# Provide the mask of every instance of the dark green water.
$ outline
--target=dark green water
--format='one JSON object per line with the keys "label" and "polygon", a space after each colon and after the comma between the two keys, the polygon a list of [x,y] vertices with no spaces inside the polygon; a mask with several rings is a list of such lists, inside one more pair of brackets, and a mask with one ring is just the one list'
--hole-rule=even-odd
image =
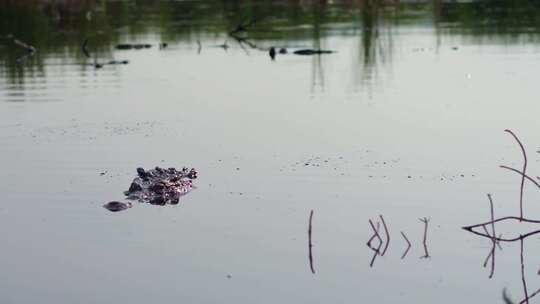
{"label": "dark green water", "polygon": [[[519,214],[520,177],[497,166],[522,167],[522,155],[512,137],[502,131],[509,127],[521,138],[528,153],[529,175],[536,178],[539,158],[538,75],[540,68],[540,6],[533,1],[431,2],[423,3],[360,1],[0,1],[0,159],[2,200],[0,204],[0,303],[372,303],[502,303],[503,288],[517,303],[525,298],[524,279],[529,297],[540,287],[537,237],[518,243],[504,243],[497,249],[494,276],[489,278],[491,261],[482,267],[492,247],[491,241],[465,232],[459,227],[490,220],[487,192],[493,194],[496,217]],[[123,213],[111,213],[101,207],[105,202],[122,199],[139,166],[194,167],[199,171],[198,187],[173,208],[138,204]],[[376,220],[383,214],[392,236],[386,253],[369,266],[374,252],[365,245],[372,235],[368,219]],[[527,182],[524,194],[524,212],[529,219],[540,213],[538,190]],[[535,230],[534,225],[500,223],[496,230],[508,237]],[[312,240],[315,275],[311,272],[308,256],[308,218],[314,209]],[[303,49],[325,49],[335,53],[318,56],[299,56],[292,52]],[[422,217],[430,218],[427,241],[430,258],[424,258]],[[151,49],[117,50],[118,43],[150,43]],[[273,60],[268,55],[271,47],[288,49]],[[413,246],[403,259],[407,244],[399,232],[405,232]],[[253,22],[247,30],[231,35],[232,29]],[[36,49],[32,53],[14,42],[14,38]],[[115,59],[129,64],[106,64]]]}

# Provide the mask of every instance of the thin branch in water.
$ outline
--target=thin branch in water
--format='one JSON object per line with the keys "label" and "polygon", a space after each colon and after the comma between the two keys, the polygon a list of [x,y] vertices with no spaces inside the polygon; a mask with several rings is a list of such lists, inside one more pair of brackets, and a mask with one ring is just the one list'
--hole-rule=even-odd
{"label": "thin branch in water", "polygon": [[309,218],[308,238],[309,257],[309,261],[310,267],[312,273],[315,274],[312,251],[313,244],[312,243],[312,220],[314,211],[312,210],[311,210]]}
{"label": "thin branch in water", "polygon": [[380,255],[380,250],[382,246],[382,241],[377,248],[374,248],[370,247],[374,252],[374,254],[370,262],[370,267],[373,267],[375,261],[377,256]]}
{"label": "thin branch in water", "polygon": [[527,301],[538,295],[540,293],[540,289],[537,290],[533,293],[529,295],[528,299],[525,299],[520,302],[520,304],[528,303]]}
{"label": "thin branch in water", "polygon": [[[379,228],[380,226],[378,221],[376,227],[371,220],[372,219],[369,219],[369,223],[372,229],[374,234],[373,235],[366,244],[374,253],[370,262],[370,267],[373,267],[375,261],[377,256],[380,255],[380,250],[382,246],[383,242],[383,241],[379,234]],[[379,244],[377,248],[373,247],[371,243],[376,237],[379,241]]]}
{"label": "thin branch in water", "polygon": [[493,204],[492,199],[490,194],[487,194],[490,203],[491,217],[491,222],[492,230],[491,234],[487,229],[485,224],[482,227],[487,235],[490,236],[490,239],[492,243],[492,246],[489,254],[484,261],[483,266],[484,268],[487,267],[487,263],[491,260],[490,274],[489,276],[490,280],[493,277],[495,268],[495,251],[496,247],[498,244],[497,238],[495,233],[494,218]]}
{"label": "thin branch in water", "polygon": [[368,241],[366,245],[369,247],[371,247],[371,243],[374,239],[378,237],[378,238],[382,243],[382,241],[378,233],[379,231],[379,226],[380,226],[378,222],[377,223],[376,228],[371,221],[372,220],[369,220],[372,228],[374,230],[374,234],[372,236]]}
{"label": "thin branch in water", "polygon": [[378,221],[377,224],[376,228],[375,226],[371,220],[372,219],[369,219],[369,223],[371,227],[374,232],[374,236],[368,241],[367,246],[371,247],[371,242],[374,238],[375,237],[381,242],[379,243],[383,243],[383,241],[379,234],[379,225]]}
{"label": "thin branch in water", "polygon": [[405,232],[400,232],[403,237],[407,243],[408,245],[408,246],[402,256],[401,259],[404,259],[408,253],[411,247],[411,243],[410,242],[404,233]]}
{"label": "thin branch in water", "polygon": [[531,177],[516,169],[508,166],[506,166],[502,165],[498,167],[502,168],[507,169],[517,173],[521,175],[526,179],[530,181],[534,184],[539,188],[540,188],[540,184],[535,180]]}
{"label": "thin branch in water", "polygon": [[528,295],[528,292],[526,283],[524,265],[524,261],[523,238],[521,238],[520,241],[520,252],[521,272],[522,282],[523,286],[524,292],[525,299],[524,297],[525,302],[524,303],[528,304],[529,302],[528,300],[530,299]]}
{"label": "thin branch in water", "polygon": [[504,131],[512,135],[519,145],[522,152],[524,161],[523,162],[523,170],[521,171],[522,175],[521,183],[520,188],[520,218],[523,218],[523,196],[524,190],[525,178],[527,166],[527,157],[524,146],[523,145],[519,139],[511,130],[508,129],[504,130]]}
{"label": "thin branch in water", "polygon": [[[535,230],[519,236],[514,238],[504,238],[503,239],[502,234],[498,237],[496,239],[497,242],[514,242],[519,240],[523,238],[524,239],[533,235],[540,234],[540,230]],[[491,239],[494,237],[490,234],[486,234],[470,229],[464,229],[474,234]],[[502,219],[507,219],[509,218],[519,220],[519,218],[517,217],[508,217]],[[523,221],[530,222],[531,222],[531,220],[523,219]],[[501,219],[498,219],[494,221],[497,222]],[[537,222],[533,222],[531,223],[535,223]]]}
{"label": "thin branch in water", "polygon": [[494,211],[493,202],[491,194],[487,194],[489,201],[490,205],[491,223],[492,221],[491,227],[492,225],[492,240],[493,244],[492,248],[491,265],[491,269],[489,277],[490,279],[493,277],[495,268],[495,256],[496,258],[495,251],[497,243],[496,236],[494,220]]}
{"label": "thin branch in water", "polygon": [[[521,218],[514,216],[506,216],[494,220],[478,224],[467,226],[462,227],[462,229],[466,230],[473,233],[484,236],[486,235],[484,235],[473,230],[475,228],[481,227],[482,226],[489,225],[493,222],[494,223],[501,222],[499,221],[512,220],[510,219],[531,223],[536,224],[540,224],[540,220],[535,220],[523,218]],[[519,240],[519,237],[515,239],[508,239],[510,240],[500,238],[501,241],[515,241]],[[491,235],[486,236],[491,237]]]}
{"label": "thin branch in water", "polygon": [[490,209],[491,219],[492,233],[494,240],[496,237],[495,226],[494,219],[495,221],[494,213],[494,209],[493,202],[491,194],[488,193],[487,195],[490,203]]}
{"label": "thin branch in water", "polygon": [[429,219],[425,217],[423,218],[418,219],[425,224],[424,227],[423,245],[425,254],[420,258],[430,258],[430,257],[427,246],[427,235]]}
{"label": "thin branch in water", "polygon": [[380,218],[384,228],[386,237],[386,243],[381,255],[382,256],[384,256],[389,246],[390,240],[390,236],[388,228],[384,219],[382,215],[379,215]]}

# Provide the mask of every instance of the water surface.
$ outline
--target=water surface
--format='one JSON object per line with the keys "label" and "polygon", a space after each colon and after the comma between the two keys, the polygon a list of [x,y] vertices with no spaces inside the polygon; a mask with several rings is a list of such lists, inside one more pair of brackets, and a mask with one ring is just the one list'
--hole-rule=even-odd
{"label": "water surface", "polygon": [[[0,1],[0,154],[2,202],[0,206],[0,297],[3,303],[277,303],[490,303],[501,302],[504,287],[515,301],[524,297],[519,243],[504,244],[497,250],[494,277],[483,263],[493,243],[459,228],[490,219],[487,193],[493,193],[496,216],[518,215],[520,177],[497,167],[502,163],[520,168],[522,162],[520,148],[503,129],[514,129],[528,150],[530,176],[537,176],[539,142],[536,133],[540,104],[537,97],[540,41],[540,7],[527,1],[450,3],[441,2],[372,4],[366,2],[240,1],[88,1],[63,1],[53,5],[45,1]],[[199,172],[198,187],[173,208],[138,204],[123,213],[111,213],[101,207],[105,202],[122,199],[138,167],[196,167]],[[392,236],[387,252],[370,266],[373,252],[365,245],[372,233],[367,219],[377,220],[382,213]],[[537,245],[531,236],[524,243],[524,267],[529,295],[539,288]],[[525,190],[525,214],[533,219],[540,211],[538,190],[528,183]],[[315,275],[311,272],[308,259],[308,217],[314,210],[312,234]],[[294,56],[291,51],[307,48],[334,50],[333,54],[318,56]],[[154,47],[140,50],[116,50],[117,43],[148,43]],[[422,217],[430,218],[427,241],[430,258],[424,258]],[[247,19],[259,21],[235,38],[228,33]],[[498,232],[510,235],[535,227],[499,226]],[[31,56],[13,42],[13,36],[38,50]],[[270,59],[268,49],[286,47],[290,53]],[[405,232],[413,245],[406,258],[401,258],[407,246],[399,231]],[[128,60],[130,64],[94,66],[112,60]],[[86,39],[90,57],[81,51]]]}

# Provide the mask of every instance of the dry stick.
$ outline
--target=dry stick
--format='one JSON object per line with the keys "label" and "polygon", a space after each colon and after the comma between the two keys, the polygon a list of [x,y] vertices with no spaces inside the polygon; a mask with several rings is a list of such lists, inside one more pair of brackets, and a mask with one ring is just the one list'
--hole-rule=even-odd
{"label": "dry stick", "polygon": [[[371,220],[372,219],[369,219],[369,223],[374,233],[374,234],[366,244],[370,249],[374,251],[373,257],[372,258],[370,262],[370,267],[373,267],[376,258],[380,253],[380,249],[382,245],[383,242],[378,232],[380,226],[378,221],[376,227]],[[376,248],[372,247],[371,243],[376,237],[379,241],[379,246]]]}
{"label": "dry stick", "polygon": [[489,254],[486,257],[484,261],[483,266],[484,268],[487,267],[487,263],[491,260],[490,259],[494,253],[493,250],[493,246],[490,250]]}
{"label": "dry stick", "polygon": [[[540,220],[535,220],[523,218],[521,218],[514,216],[505,216],[507,217],[502,217],[495,220],[473,225],[467,226],[461,228],[474,233],[476,232],[472,229],[476,228],[494,223],[501,221],[513,219],[516,220],[520,220],[524,222],[532,223],[536,224],[540,224]],[[515,241],[519,240],[519,238],[517,238],[513,241]]]}
{"label": "dry stick", "polygon": [[534,184],[539,188],[540,188],[540,184],[531,177],[516,169],[508,166],[501,165],[500,168],[502,168],[510,170],[515,172],[521,175],[526,179],[530,181]]}
{"label": "dry stick", "polygon": [[[487,264],[494,253],[493,247],[490,251],[490,252],[484,261],[483,266],[484,268],[487,267]],[[491,234],[490,234],[485,226],[482,226],[482,227],[484,230],[486,234],[487,235],[491,237]]]}
{"label": "dry stick", "polygon": [[312,273],[315,274],[315,271],[313,263],[312,246],[313,248],[312,239],[312,226],[313,210],[311,210],[309,220],[308,236],[308,240],[309,244],[308,243],[309,249],[309,258],[310,268]]}
{"label": "dry stick", "polygon": [[525,299],[518,303],[521,304],[528,303],[527,301],[531,299],[540,293],[540,289],[537,290],[533,293],[526,299]]}
{"label": "dry stick", "polygon": [[523,246],[523,238],[521,238],[520,241],[520,252],[521,270],[522,281],[523,285],[525,298],[524,300],[526,301],[523,303],[529,303],[529,299],[526,282],[525,277],[524,265]]}
{"label": "dry stick", "polygon": [[370,262],[370,267],[373,267],[375,261],[377,256],[380,255],[380,250],[382,246],[383,243],[382,238],[381,240],[379,236],[379,246],[377,248],[373,248],[370,246],[369,248],[373,250],[374,252],[373,256]]}
{"label": "dry stick", "polygon": [[384,228],[386,237],[386,243],[382,253],[381,256],[384,256],[389,246],[390,240],[390,236],[388,228],[386,224],[382,215],[379,215],[380,218]]}
{"label": "dry stick", "polygon": [[418,219],[425,224],[424,231],[423,243],[425,254],[425,255],[420,258],[430,258],[427,247],[427,232],[429,219],[428,219],[425,217],[421,219]]}
{"label": "dry stick", "polygon": [[483,229],[486,234],[487,235],[491,236],[491,234],[487,229],[485,225],[481,227],[483,228]]}
{"label": "dry stick", "polygon": [[[523,238],[524,239],[528,237],[533,235],[540,234],[540,230],[536,230],[531,232],[518,236],[520,237],[512,238],[507,238],[509,239],[502,238],[502,235],[496,238],[497,242],[514,242],[519,240]],[[467,230],[470,232],[477,235],[491,239],[493,238],[492,235],[488,234],[488,235],[478,232],[474,230]],[[520,218],[514,218],[517,220]]]}
{"label": "dry stick", "polygon": [[524,160],[522,174],[523,172],[520,188],[520,218],[523,218],[523,195],[524,189],[525,177],[527,166],[527,156],[523,145],[516,135],[511,131],[511,130],[508,129],[504,130],[504,131],[512,135],[519,145],[523,155]]}
{"label": "dry stick", "polygon": [[495,227],[494,218],[494,209],[493,202],[491,194],[488,193],[487,195],[490,203],[490,211],[491,217],[492,233],[494,240],[496,237]]}
{"label": "dry stick", "polygon": [[370,239],[368,240],[367,245],[369,247],[371,247],[371,242],[377,237],[379,230],[379,224],[377,221],[377,225],[375,230],[373,230],[377,233],[374,233]]}
{"label": "dry stick", "polygon": [[495,268],[495,251],[497,242],[496,239],[495,225],[493,221],[494,221],[494,212],[493,201],[491,195],[492,194],[487,194],[490,204],[490,208],[492,231],[492,240],[493,244],[492,248],[491,269],[491,271],[489,276],[490,280],[493,277]]}
{"label": "dry stick", "polygon": [[403,254],[401,258],[402,259],[404,259],[408,253],[411,247],[411,243],[410,242],[406,236],[403,232],[400,232],[403,237],[407,243],[408,245],[407,249],[406,250]]}
{"label": "dry stick", "polygon": [[374,234],[371,239],[367,242],[367,246],[370,247],[371,247],[371,242],[376,236],[379,240],[381,244],[383,242],[381,237],[380,236],[378,232],[379,228],[379,223],[377,223],[377,229],[375,226],[371,220],[372,219],[369,219],[369,223],[374,232]]}

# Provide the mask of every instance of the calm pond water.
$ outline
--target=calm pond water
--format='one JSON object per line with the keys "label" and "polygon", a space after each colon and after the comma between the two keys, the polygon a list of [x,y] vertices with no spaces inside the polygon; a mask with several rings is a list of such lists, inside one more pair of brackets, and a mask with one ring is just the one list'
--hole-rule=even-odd
{"label": "calm pond water", "polygon": [[[0,216],[0,303],[481,303],[503,303],[503,291],[517,303],[540,289],[540,243],[534,234],[521,242],[502,242],[495,249],[494,273],[490,279],[492,240],[466,232],[460,227],[490,220],[488,193],[493,195],[495,217],[518,216],[521,176],[498,167],[505,164],[521,170],[523,160],[518,144],[504,129],[514,130],[528,152],[528,171],[533,179],[540,174],[538,72],[540,68],[540,6],[530,1],[449,2],[319,1],[24,1],[0,0],[0,165],[2,169]],[[194,167],[198,169],[197,189],[181,199],[180,205],[164,207],[138,203],[128,210],[114,214],[101,207],[109,201],[122,199],[138,167]],[[540,191],[527,181],[523,199],[526,218],[540,218]],[[497,223],[497,233],[510,238],[539,228],[531,223]],[[371,267],[374,251],[365,245],[373,234],[368,219],[379,227],[383,243]],[[291,52],[302,49],[333,50],[332,54],[305,57]],[[152,44],[152,48],[124,50],[115,48],[120,43]],[[308,224],[313,209],[311,241],[314,273],[310,270]],[[289,53],[269,57],[270,47],[286,48]],[[388,243],[379,215],[383,216],[391,237]],[[247,24],[247,30],[229,35],[239,24]],[[425,245],[424,240],[424,217],[429,219]],[[129,64],[105,64],[112,60],[127,60]],[[411,241],[410,251],[400,231]]]}

